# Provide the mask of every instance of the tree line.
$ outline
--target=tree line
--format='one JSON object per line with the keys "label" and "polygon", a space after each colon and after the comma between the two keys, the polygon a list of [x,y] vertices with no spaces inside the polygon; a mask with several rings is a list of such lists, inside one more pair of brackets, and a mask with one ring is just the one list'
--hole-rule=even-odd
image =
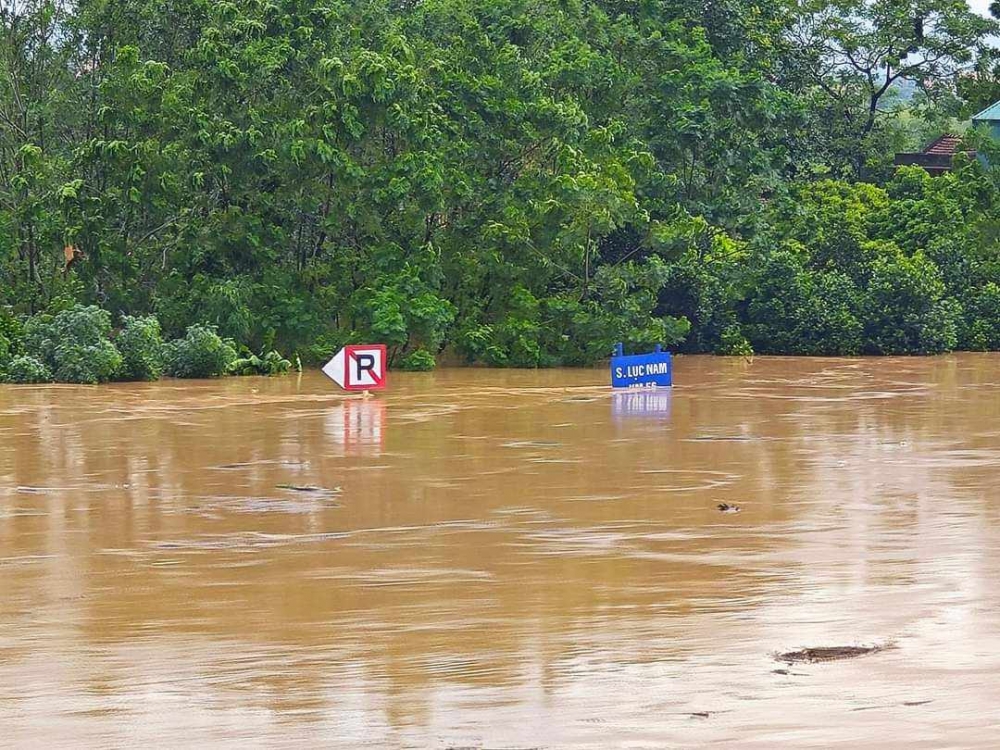
{"label": "tree line", "polygon": [[[428,370],[441,355],[499,366],[583,365],[606,357],[617,340],[637,349],[660,343],[691,353],[890,354],[1000,348],[1000,178],[984,160],[957,157],[954,171],[940,178],[892,166],[893,154],[960,127],[971,113],[1000,98],[1000,65],[990,41],[997,22],[972,13],[964,0],[279,0],[8,0],[0,5],[0,340],[0,354],[27,356],[31,325],[73,329],[73,314],[100,328],[102,341],[154,327],[172,340],[211,333],[235,352],[281,351],[315,362],[345,343],[372,339],[389,344],[393,367]],[[967,144],[989,154],[990,139],[969,130]]]}

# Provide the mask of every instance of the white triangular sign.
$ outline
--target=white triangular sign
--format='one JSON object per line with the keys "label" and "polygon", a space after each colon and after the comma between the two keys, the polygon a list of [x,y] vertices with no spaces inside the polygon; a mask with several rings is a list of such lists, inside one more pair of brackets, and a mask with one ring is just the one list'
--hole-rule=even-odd
{"label": "white triangular sign", "polygon": [[321,371],[329,377],[342,388],[346,387],[345,372],[345,350],[341,349],[322,369]]}

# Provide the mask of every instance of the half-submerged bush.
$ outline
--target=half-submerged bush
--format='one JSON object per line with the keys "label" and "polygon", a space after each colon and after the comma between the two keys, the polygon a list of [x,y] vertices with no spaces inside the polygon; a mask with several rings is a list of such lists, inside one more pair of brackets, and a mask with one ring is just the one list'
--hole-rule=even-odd
{"label": "half-submerged bush", "polygon": [[77,305],[53,315],[37,315],[28,320],[24,327],[24,351],[44,366],[58,382],[93,384],[107,382],[116,378],[122,366],[122,356],[110,340],[111,326],[110,313],[95,306]]}
{"label": "half-submerged bush", "polygon": [[159,321],[154,316],[138,317],[126,316],[123,320],[124,326],[114,341],[122,356],[122,366],[120,378],[124,380],[153,381],[158,379],[162,373],[164,348]]}
{"label": "half-submerged bush", "polygon": [[236,352],[232,344],[220,337],[213,326],[197,325],[188,326],[186,337],[169,342],[164,348],[164,370],[167,375],[179,378],[206,378],[220,376],[226,373],[236,358]]}
{"label": "half-submerged bush", "polygon": [[19,384],[31,384],[52,382],[53,378],[50,370],[44,363],[33,357],[21,355],[12,358],[0,371],[0,382]]}
{"label": "half-submerged bush", "polygon": [[435,358],[428,350],[420,348],[413,351],[406,355],[396,366],[397,369],[408,371],[430,371],[434,369],[436,364]]}
{"label": "half-submerged bush", "polygon": [[237,376],[262,375],[270,376],[288,373],[292,366],[290,361],[286,359],[278,352],[273,350],[261,357],[254,354],[237,359],[229,366],[229,373]]}

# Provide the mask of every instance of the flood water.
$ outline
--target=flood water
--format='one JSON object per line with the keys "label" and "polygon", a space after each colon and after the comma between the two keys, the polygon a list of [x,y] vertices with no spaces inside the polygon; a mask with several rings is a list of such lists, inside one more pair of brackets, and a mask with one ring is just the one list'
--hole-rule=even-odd
{"label": "flood water", "polygon": [[[362,748],[996,747],[1000,733],[1000,356],[964,355],[942,358],[865,360],[677,358],[673,391],[611,393],[605,370],[521,371],[457,370],[390,376],[390,391],[372,400],[345,398],[321,375],[85,387],[4,387],[0,396],[0,745],[20,747],[313,747]],[[774,654],[805,647],[889,645],[893,648],[854,660],[788,665]],[[738,504],[740,513],[720,513],[719,503]]]}

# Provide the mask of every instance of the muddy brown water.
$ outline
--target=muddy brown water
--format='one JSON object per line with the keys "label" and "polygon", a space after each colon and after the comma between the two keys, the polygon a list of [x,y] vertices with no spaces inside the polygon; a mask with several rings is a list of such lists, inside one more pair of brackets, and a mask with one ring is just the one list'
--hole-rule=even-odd
{"label": "muddy brown water", "polygon": [[[604,370],[522,372],[470,370],[392,376],[390,392],[369,401],[344,398],[322,375],[86,387],[0,387],[0,745],[19,747],[287,747],[399,748],[924,747],[995,747],[1000,739],[1000,489],[1000,357],[971,355],[925,359],[853,360],[677,358],[673,391],[612,394]],[[786,665],[774,655],[798,649],[891,643],[894,647],[859,659]],[[739,505],[740,513],[719,513],[721,503]]]}

